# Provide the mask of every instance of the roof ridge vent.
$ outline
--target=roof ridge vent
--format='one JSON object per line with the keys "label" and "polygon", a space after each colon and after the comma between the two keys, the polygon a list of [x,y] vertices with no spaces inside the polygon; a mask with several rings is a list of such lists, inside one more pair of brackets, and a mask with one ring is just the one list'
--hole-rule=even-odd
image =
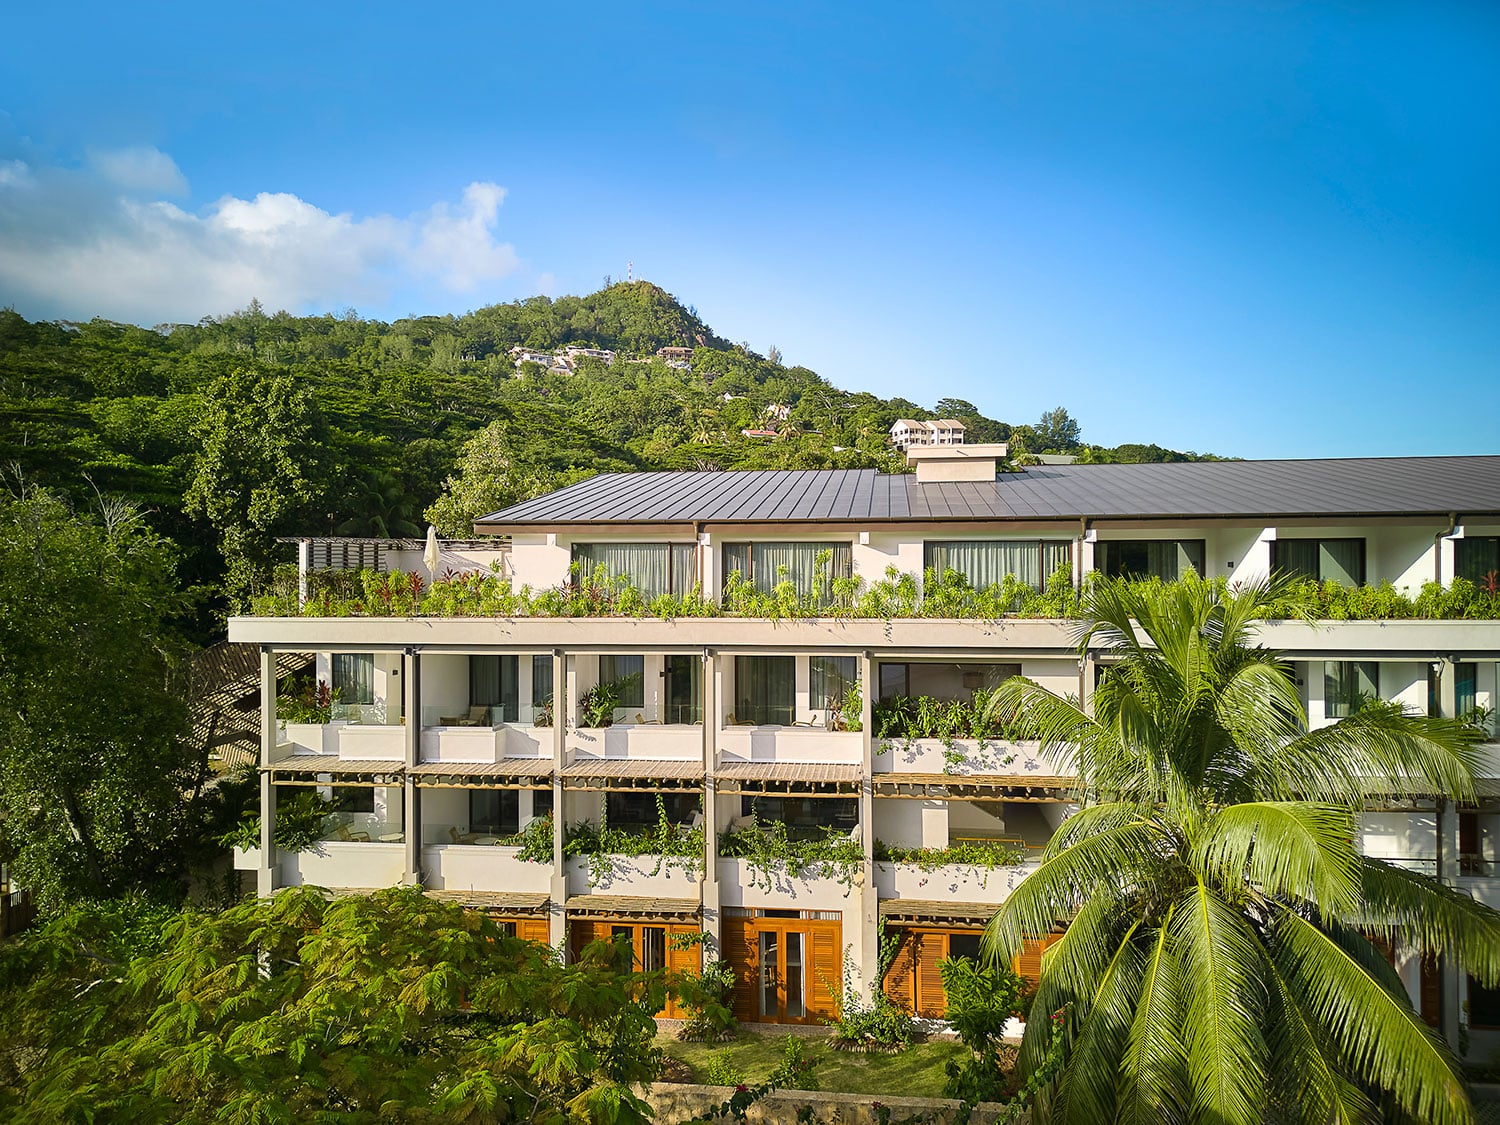
{"label": "roof ridge vent", "polygon": [[906,453],[908,464],[915,467],[917,484],[964,481],[993,481],[997,474],[997,464],[1007,456],[1008,448],[1007,443],[912,446]]}

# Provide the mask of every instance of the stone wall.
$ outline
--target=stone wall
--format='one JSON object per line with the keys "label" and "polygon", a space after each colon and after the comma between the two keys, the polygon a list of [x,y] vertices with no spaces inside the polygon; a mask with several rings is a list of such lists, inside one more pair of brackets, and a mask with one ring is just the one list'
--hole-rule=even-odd
{"label": "stone wall", "polygon": [[[748,1109],[747,1120],[752,1125],[794,1125],[802,1108],[811,1107],[813,1125],[878,1125],[874,1104],[878,1102],[889,1108],[892,1124],[919,1114],[929,1114],[930,1125],[951,1125],[959,1103],[953,1100],[789,1090],[768,1095]],[[704,1116],[709,1108],[727,1100],[734,1090],[730,1087],[657,1082],[647,1087],[644,1096],[655,1112],[658,1125],[672,1125]],[[969,1118],[971,1125],[991,1125],[1005,1113],[1003,1105],[983,1102]],[[1022,1114],[1016,1125],[1029,1125],[1029,1114]]]}

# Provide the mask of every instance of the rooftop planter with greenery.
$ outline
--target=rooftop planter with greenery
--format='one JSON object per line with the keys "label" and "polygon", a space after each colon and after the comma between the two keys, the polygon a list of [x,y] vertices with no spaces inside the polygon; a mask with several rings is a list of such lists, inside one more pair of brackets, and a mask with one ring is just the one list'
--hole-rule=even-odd
{"label": "rooftop planter with greenery", "polygon": [[[498,570],[449,573],[429,586],[418,572],[320,571],[309,573],[307,602],[299,607],[295,566],[278,567],[268,588],[251,599],[252,615],[288,617],[610,617],[675,619],[681,617],[742,617],[775,620],[819,618],[888,620],[912,618],[990,620],[1003,618],[1062,619],[1078,617],[1081,595],[1065,565],[1052,574],[1041,591],[1013,578],[977,589],[960,572],[926,570],[920,589],[915,575],[888,568],[885,577],[872,583],[858,577],[827,580],[809,594],[784,579],[766,593],[731,572],[721,601],[706,599],[697,588],[684,594],[647,597],[623,578],[609,578],[601,569],[558,587],[536,590],[525,584],[517,591]],[[1386,583],[1353,587],[1311,580],[1287,582],[1267,604],[1272,618],[1316,620],[1500,619],[1500,577],[1488,576],[1479,583],[1457,577],[1448,587],[1429,581],[1414,598]],[[1159,585],[1161,580],[1151,579],[1130,585]]]}

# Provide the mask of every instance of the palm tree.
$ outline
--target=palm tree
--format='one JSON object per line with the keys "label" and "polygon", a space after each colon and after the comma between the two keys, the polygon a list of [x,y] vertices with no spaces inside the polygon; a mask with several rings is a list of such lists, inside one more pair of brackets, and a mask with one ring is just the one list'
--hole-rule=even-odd
{"label": "palm tree", "polygon": [[1391,1119],[1447,1123],[1473,1120],[1464,1086],[1447,1046],[1420,1020],[1376,941],[1398,941],[1422,955],[1454,956],[1486,983],[1500,977],[1500,915],[1430,878],[1359,854],[1357,818],[1368,802],[1437,795],[1472,800],[1476,731],[1456,721],[1404,715],[1398,706],[1371,701],[1353,717],[1309,733],[1294,681],[1279,655],[1252,643],[1256,620],[1271,616],[1279,592],[1262,586],[1228,592],[1221,585],[1193,577],[1174,584],[1101,583],[1087,595],[1079,640],[1117,656],[1086,709],[1020,678],[1002,688],[993,706],[1028,725],[1047,748],[1075,756],[1081,810],[1060,826],[1034,874],[1020,884],[989,923],[988,951],[1008,962],[1028,940],[1068,927],[1045,955],[1021,1057],[1022,1068],[1042,1068],[1051,1044],[1054,1013],[1062,1012],[1063,1065],[1037,1092],[1037,1120],[1051,1122],[1373,1122]]}

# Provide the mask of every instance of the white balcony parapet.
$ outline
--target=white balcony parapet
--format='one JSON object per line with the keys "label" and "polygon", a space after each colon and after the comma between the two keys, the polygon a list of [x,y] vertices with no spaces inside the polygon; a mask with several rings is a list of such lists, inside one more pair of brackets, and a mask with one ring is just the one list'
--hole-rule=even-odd
{"label": "white balcony parapet", "polygon": [[858,763],[862,760],[863,736],[860,732],[831,731],[821,727],[777,726],[731,726],[717,731],[716,742],[724,761],[749,762],[777,761],[786,762],[840,763]]}
{"label": "white balcony parapet", "polygon": [[764,871],[743,858],[720,858],[717,862],[722,906],[782,909],[848,909],[847,901],[861,881],[860,873],[853,870],[847,883],[834,875],[793,875],[782,863]]}
{"label": "white balcony parapet", "polygon": [[599,759],[631,759],[664,761],[687,760],[703,760],[703,729],[696,725],[625,724],[602,728],[587,728],[568,730],[566,737],[566,746],[570,760]]}
{"label": "white balcony parapet", "polygon": [[876,773],[950,774],[954,776],[1069,777],[1074,773],[1071,755],[1057,752],[1044,753],[1037,741],[1024,741],[957,739],[950,740],[885,738],[875,740],[873,767]]}
{"label": "white balcony parapet", "polygon": [[450,843],[424,846],[422,853],[424,873],[429,889],[498,892],[548,893],[553,869],[551,863],[530,862],[517,858],[518,848],[503,846]]}
{"label": "white balcony parapet", "polygon": [[647,855],[632,856],[610,855],[568,858],[565,864],[569,895],[603,894],[684,899],[698,897],[702,870],[701,860],[696,862],[690,857]]}
{"label": "white balcony parapet", "polygon": [[908,863],[878,862],[874,864],[875,884],[881,899],[935,900],[997,905],[1004,902],[1016,885],[1036,870],[1036,860],[1028,860],[1017,865],[990,867],[973,864],[944,864],[925,869],[920,865]]}
{"label": "white balcony parapet", "polygon": [[280,886],[295,886],[308,884],[332,888],[375,888],[399,885],[404,871],[404,846],[400,843],[355,842],[324,840],[301,852],[280,854]]}

